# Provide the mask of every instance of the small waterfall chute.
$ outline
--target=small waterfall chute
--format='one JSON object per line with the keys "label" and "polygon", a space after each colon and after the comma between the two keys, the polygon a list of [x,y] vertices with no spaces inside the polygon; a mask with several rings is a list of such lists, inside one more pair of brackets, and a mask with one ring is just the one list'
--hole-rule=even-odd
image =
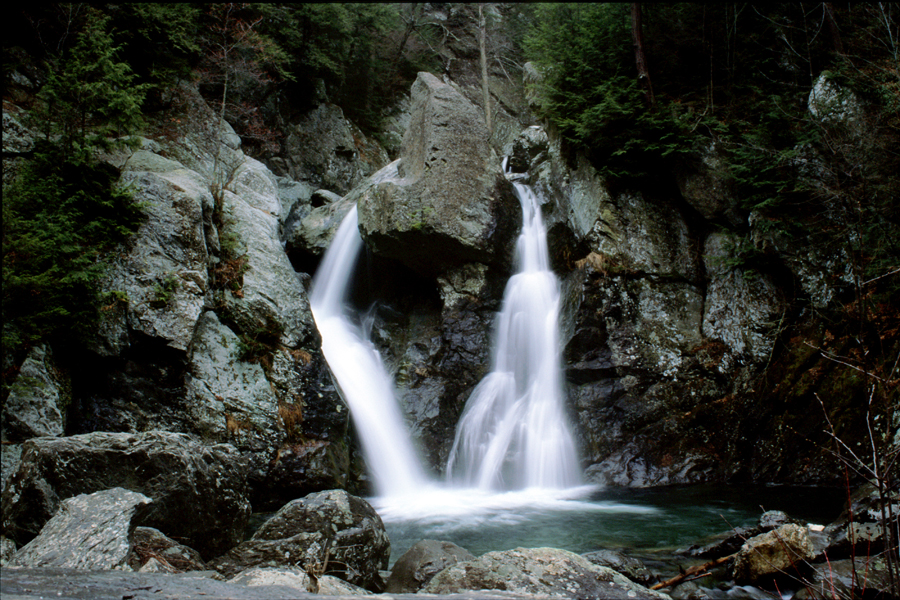
{"label": "small waterfall chute", "polygon": [[564,489],[581,484],[577,454],[565,413],[560,357],[559,326],[560,293],[558,281],[550,268],[545,229],[541,217],[539,204],[531,188],[520,182],[512,181],[522,206],[523,226],[516,247],[517,272],[507,284],[495,334],[493,368],[471,394],[459,423],[447,467],[448,479],[453,485],[498,490],[537,488]]}
{"label": "small waterfall chute", "polygon": [[405,496],[419,491],[427,480],[411,441],[395,397],[393,384],[375,347],[348,313],[346,308],[352,276],[364,244],[358,230],[358,213],[355,204],[344,218],[313,280],[310,295],[310,304],[322,341],[322,349],[343,398],[349,408],[364,451],[376,494],[383,496]]}

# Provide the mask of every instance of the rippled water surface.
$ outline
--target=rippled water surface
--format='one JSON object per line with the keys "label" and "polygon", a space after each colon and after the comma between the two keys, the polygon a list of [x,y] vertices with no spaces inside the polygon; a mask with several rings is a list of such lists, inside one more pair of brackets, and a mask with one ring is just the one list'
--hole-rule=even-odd
{"label": "rippled water surface", "polygon": [[842,491],[809,488],[690,486],[649,489],[594,488],[584,487],[562,492],[532,491],[489,494],[475,490],[434,490],[421,493],[414,498],[370,498],[384,521],[392,542],[392,564],[417,541],[427,539],[451,541],[477,555],[490,551],[526,547],[557,547],[580,553],[601,549],[624,549],[638,555],[686,548],[708,537],[739,527],[754,525],[765,510],[782,510],[793,516],[814,523],[826,524],[838,517],[844,496]]}

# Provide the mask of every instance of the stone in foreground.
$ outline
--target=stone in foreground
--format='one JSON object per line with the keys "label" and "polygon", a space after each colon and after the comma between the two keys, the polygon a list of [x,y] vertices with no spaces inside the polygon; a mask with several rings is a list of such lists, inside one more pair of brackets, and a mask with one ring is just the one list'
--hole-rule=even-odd
{"label": "stone in foreground", "polygon": [[390,542],[380,517],[366,501],[341,490],[332,490],[313,494],[293,501],[282,508],[250,538],[209,565],[229,577],[251,567],[291,567],[299,565],[307,570],[322,570],[366,589],[379,590],[384,586],[380,571],[387,568],[390,551]]}
{"label": "stone in foreground", "polygon": [[415,593],[428,583],[438,573],[450,566],[459,562],[472,560],[476,558],[467,550],[447,541],[423,540],[414,545],[398,559],[393,568],[385,589],[385,593]]}
{"label": "stone in foreground", "polygon": [[518,548],[508,551],[487,553],[477,559],[456,564],[447,568],[435,576],[420,592],[431,594],[451,594],[471,590],[500,590],[521,594],[560,596],[570,598],[640,599],[669,600],[668,596],[651,590],[632,582],[622,575],[608,568],[595,565],[578,555],[568,551],[550,548],[540,548],[530,549]]}
{"label": "stone in foreground", "polygon": [[42,530],[38,536],[18,551],[7,566],[14,567],[52,567],[88,570],[106,570],[124,567],[131,550],[135,516],[146,506],[153,502],[147,496],[120,488],[115,488],[90,494],[83,494],[64,500],[58,511]]}
{"label": "stone in foreground", "polygon": [[24,443],[19,470],[11,477],[2,499],[3,527],[7,535],[21,544],[33,539],[58,508],[62,500],[73,496],[119,487],[146,494],[154,500],[141,524],[156,528],[168,535],[175,536],[208,559],[219,554],[241,541],[251,507],[247,496],[247,464],[234,447],[227,444],[205,446],[189,435],[162,431],[151,431],[138,434],[97,432],[61,438],[35,438]]}

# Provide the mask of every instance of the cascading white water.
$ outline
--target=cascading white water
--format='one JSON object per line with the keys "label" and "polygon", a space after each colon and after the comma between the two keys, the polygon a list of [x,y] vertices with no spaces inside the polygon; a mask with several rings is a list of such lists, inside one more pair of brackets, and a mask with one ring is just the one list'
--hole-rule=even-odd
{"label": "cascading white water", "polygon": [[523,225],[516,249],[517,272],[508,282],[497,324],[493,368],[474,390],[461,417],[447,467],[448,478],[453,484],[483,489],[568,488],[580,484],[577,454],[564,411],[558,332],[560,297],[558,280],[550,269],[545,230],[538,202],[531,188],[517,181],[512,181],[522,206]]}
{"label": "cascading white water", "polygon": [[[495,491],[535,489],[564,490],[580,484],[579,462],[564,411],[558,333],[560,298],[558,282],[549,265],[546,235],[537,200],[529,186],[512,181],[523,211],[523,227],[516,246],[516,273],[507,284],[495,334],[493,370],[473,391],[458,426],[447,470],[453,489],[468,489],[469,510],[477,496],[484,508],[527,502],[531,496],[489,497]],[[380,505],[388,510],[395,505],[408,514],[414,502],[423,513],[453,511],[459,500],[435,488],[424,474],[396,401],[393,385],[376,349],[349,314],[346,306],[352,275],[363,245],[358,229],[358,215],[356,205],[347,213],[313,280],[309,301],[322,338],[323,352],[358,431]],[[396,177],[396,162],[373,176],[373,183]]]}
{"label": "cascading white water", "polygon": [[345,306],[354,268],[363,246],[358,229],[358,213],[355,204],[342,222],[313,280],[310,295],[310,304],[322,341],[322,349],[342,396],[350,410],[361,441],[376,492],[382,496],[406,496],[421,490],[426,478],[413,447],[397,404],[392,383],[376,349],[346,312]]}

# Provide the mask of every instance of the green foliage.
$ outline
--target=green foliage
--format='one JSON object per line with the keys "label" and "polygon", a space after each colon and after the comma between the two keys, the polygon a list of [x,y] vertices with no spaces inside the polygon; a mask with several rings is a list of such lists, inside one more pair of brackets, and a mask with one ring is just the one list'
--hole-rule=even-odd
{"label": "green foliage", "polygon": [[153,298],[148,303],[155,308],[165,308],[170,302],[174,293],[178,287],[178,277],[173,273],[168,273],[162,281],[158,281],[154,283],[153,294]]}
{"label": "green foliage", "polygon": [[116,41],[122,47],[121,56],[130,66],[141,82],[149,83],[158,89],[173,84],[179,79],[189,78],[192,67],[200,61],[201,46],[198,42],[200,9],[197,5],[188,3],[126,3],[103,6],[103,9],[109,17],[109,25]]}
{"label": "green foliage", "polygon": [[53,141],[65,159],[82,160],[95,148],[108,149],[139,128],[143,122],[141,106],[148,86],[134,84],[135,77],[128,64],[118,59],[120,47],[114,46],[112,37],[106,30],[108,18],[96,13],[79,36],[74,47],[59,60],[57,67],[50,70],[47,81],[38,94],[35,108],[30,119],[49,141]]}
{"label": "green foliage", "polygon": [[598,169],[611,178],[628,180],[657,172],[662,160],[671,155],[688,152],[689,145],[682,118],[665,103],[653,110],[645,106],[634,74],[628,4],[561,3],[540,5],[536,12],[535,27],[525,41],[526,54],[540,69],[544,78],[539,90],[543,115],[556,124],[564,138],[578,150],[587,154]]}
{"label": "green foliage", "polygon": [[79,156],[62,158],[58,150],[46,144],[39,144],[34,159],[22,167],[15,181],[4,188],[2,254],[2,272],[3,352],[5,357],[46,339],[80,338],[94,327],[98,318],[100,301],[96,288],[114,254],[114,249],[136,231],[143,217],[142,209],[133,202],[131,193],[117,185],[117,174],[114,169]]}

